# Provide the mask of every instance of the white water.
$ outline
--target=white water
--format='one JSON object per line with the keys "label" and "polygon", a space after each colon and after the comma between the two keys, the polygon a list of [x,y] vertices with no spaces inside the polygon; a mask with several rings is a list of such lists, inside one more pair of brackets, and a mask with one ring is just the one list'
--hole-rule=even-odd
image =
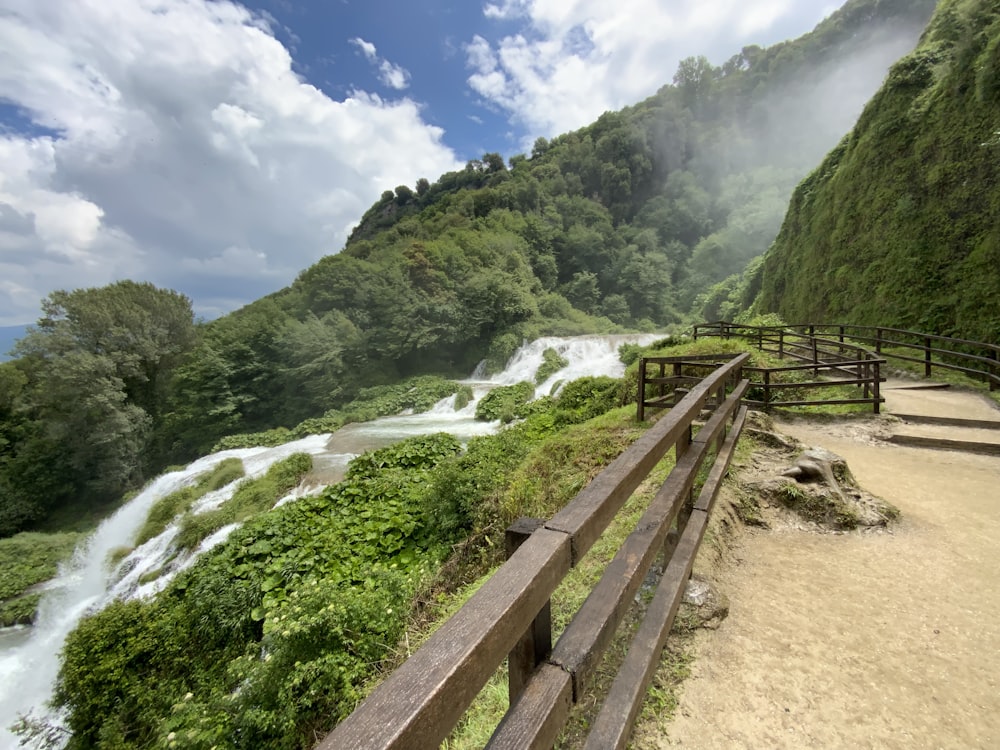
{"label": "white water", "polygon": [[[193,554],[176,555],[172,545],[179,528],[172,523],[163,533],[131,551],[113,570],[107,561],[114,550],[131,547],[153,504],[160,498],[194,482],[198,476],[230,456],[242,459],[247,477],[261,477],[274,462],[297,451],[313,454],[315,465],[336,475],[356,454],[415,435],[445,431],[465,441],[474,436],[494,432],[498,424],[475,421],[475,403],[492,388],[525,380],[533,382],[545,348],[553,348],[570,363],[535,389],[537,396],[548,395],[557,384],[587,375],[620,376],[624,369],[617,356],[618,345],[627,342],[650,343],[657,335],[638,336],[594,336],[540,339],[519,349],[502,372],[490,378],[474,375],[467,383],[473,386],[474,400],[461,411],[454,410],[454,396],[443,400],[427,413],[392,417],[344,427],[333,435],[312,436],[274,448],[256,448],[224,451],[199,459],[180,471],[168,473],[152,481],[143,491],[104,522],[80,548],[44,593],[35,627],[0,629],[0,748],[17,747],[17,738],[8,729],[22,715],[30,712],[36,717],[59,721],[46,706],[59,668],[59,653],[65,638],[85,613],[97,610],[116,598],[146,597],[160,591],[178,572],[190,566],[202,552],[225,540],[236,525],[225,527],[206,539]],[[235,483],[200,498],[192,510],[200,513],[217,507],[233,494]],[[320,489],[321,485],[302,486],[278,502],[282,504]],[[167,571],[156,579],[140,585],[141,575],[162,569]]]}

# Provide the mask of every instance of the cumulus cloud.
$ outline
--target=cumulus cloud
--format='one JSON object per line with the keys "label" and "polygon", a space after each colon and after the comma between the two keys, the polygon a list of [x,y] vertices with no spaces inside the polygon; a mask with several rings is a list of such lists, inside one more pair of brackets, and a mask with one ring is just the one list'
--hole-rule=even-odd
{"label": "cumulus cloud", "polygon": [[410,73],[404,68],[378,56],[376,45],[359,37],[355,37],[348,41],[356,46],[368,60],[377,66],[380,82],[396,90],[402,90],[409,87]]}
{"label": "cumulus cloud", "polygon": [[[191,294],[201,315],[212,316],[274,290],[324,254],[340,250],[351,226],[384,189],[460,167],[453,152],[441,143],[442,131],[424,122],[418,104],[406,98],[388,100],[361,90],[335,101],[293,73],[290,53],[270,32],[267,20],[227,1],[187,0],[7,0],[0,18],[0,99],[18,108],[36,126],[29,132],[2,132],[0,142],[0,325],[27,322],[38,316],[38,301],[54,289],[99,285],[124,277],[147,280]],[[391,65],[382,72],[391,81],[404,84],[408,73]]]}
{"label": "cumulus cloud", "polygon": [[670,81],[681,58],[705,54],[717,65],[748,43],[770,44],[785,37],[781,30],[791,24],[800,29],[808,29],[829,12],[830,0],[630,0],[625,5],[596,0],[506,0],[483,5],[486,18],[510,21],[520,20],[520,29],[492,44],[480,35],[465,44],[470,86],[487,104],[507,111],[520,125],[534,135],[551,135],[585,125],[607,110],[619,109],[654,93],[660,86]]}

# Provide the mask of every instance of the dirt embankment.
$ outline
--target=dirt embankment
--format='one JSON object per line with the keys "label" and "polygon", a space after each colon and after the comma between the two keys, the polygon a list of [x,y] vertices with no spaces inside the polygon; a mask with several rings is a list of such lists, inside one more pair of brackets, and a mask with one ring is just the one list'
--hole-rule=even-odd
{"label": "dirt embankment", "polygon": [[[1000,747],[1000,591],[995,578],[1000,566],[1000,458],[889,445],[878,440],[869,428],[779,423],[778,429],[810,446],[820,446],[844,457],[861,486],[901,509],[902,519],[887,530],[820,534],[788,524],[774,524],[771,529],[745,529],[735,535],[725,563],[708,569],[714,585],[729,598],[729,615],[717,630],[699,632],[694,642],[695,658],[673,722],[640,722],[634,739],[637,748],[995,748]],[[933,392],[932,407],[970,418],[998,418],[981,402],[939,403],[948,397]],[[906,412],[919,410],[919,396],[906,395]]]}

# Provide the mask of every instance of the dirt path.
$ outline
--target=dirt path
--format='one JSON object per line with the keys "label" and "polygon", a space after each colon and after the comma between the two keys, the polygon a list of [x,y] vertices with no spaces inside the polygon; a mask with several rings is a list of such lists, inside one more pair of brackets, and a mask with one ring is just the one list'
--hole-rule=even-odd
{"label": "dirt path", "polygon": [[[685,683],[676,717],[657,737],[640,731],[637,747],[746,748],[1000,748],[1000,591],[995,582],[1000,563],[1000,458],[895,446],[853,438],[849,431],[787,423],[778,428],[809,445],[821,446],[843,455],[862,486],[900,507],[904,518],[891,532],[816,534],[788,529],[744,534],[735,552],[738,563],[719,570],[716,583],[730,599],[730,614],[718,630],[698,634],[691,676]],[[889,408],[908,413],[950,413],[967,418],[996,419],[998,414],[976,397],[932,391],[931,407],[921,408],[919,392],[910,391],[899,401],[888,391]]]}

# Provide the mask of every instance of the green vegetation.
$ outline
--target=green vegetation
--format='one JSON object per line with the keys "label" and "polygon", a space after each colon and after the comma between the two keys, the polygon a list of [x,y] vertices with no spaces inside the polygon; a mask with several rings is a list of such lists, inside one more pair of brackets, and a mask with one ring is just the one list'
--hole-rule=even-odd
{"label": "green vegetation", "polygon": [[543,360],[542,364],[537,371],[535,377],[535,384],[540,385],[546,381],[551,376],[568,365],[568,360],[563,357],[554,349],[550,347],[543,350]]}
{"label": "green vegetation", "polygon": [[418,376],[394,384],[377,386],[362,389],[354,400],[339,409],[330,409],[322,417],[305,419],[292,429],[280,427],[261,432],[230,435],[222,438],[212,447],[212,451],[261,446],[273,447],[311,435],[332,432],[349,423],[369,421],[379,417],[395,415],[408,410],[419,413],[427,411],[443,398],[459,392],[468,398],[464,405],[472,398],[471,388],[437,376]]}
{"label": "green vegetation", "polygon": [[202,541],[216,531],[227,525],[242,522],[273,507],[274,503],[298,485],[303,477],[312,467],[312,457],[304,453],[295,453],[273,464],[261,478],[244,480],[236,488],[232,496],[215,509],[196,514],[187,511],[181,520],[176,542],[179,549],[193,549]]}
{"label": "green vegetation", "polygon": [[243,462],[236,458],[228,458],[217,464],[215,468],[200,475],[194,485],[183,488],[160,499],[151,507],[146,520],[136,539],[136,546],[140,545],[163,532],[174,518],[188,510],[194,502],[209,492],[219,489],[242,477],[244,473]]}
{"label": "green vegetation", "polygon": [[99,289],[54,292],[42,302],[44,315],[15,348],[16,360],[0,364],[0,516],[0,537],[40,521],[69,504],[79,509],[106,505],[140,484],[147,468],[156,462],[157,430],[164,425],[164,407],[172,374],[194,341],[195,333],[189,299],[179,294],[124,280]]}
{"label": "green vegetation", "polygon": [[499,420],[506,424],[516,418],[526,416],[531,408],[531,401],[534,397],[535,389],[533,384],[525,381],[513,385],[494,388],[476,404],[476,418],[483,421],[490,421]]}
{"label": "green vegetation", "polygon": [[[732,279],[768,246],[778,229],[790,191],[840,135],[839,128],[817,113],[814,96],[823,92],[831,69],[882,44],[886,32],[916,36],[934,5],[933,0],[850,0],[808,35],[767,48],[746,47],[718,67],[699,57],[682,60],[671,83],[633,107],[606,113],[585,128],[535,143],[529,155],[485,154],[460,170],[389,191],[365,213],[343,250],[304,270],[291,286],[209,323],[194,325],[189,302],[178,294],[131,282],[49,295],[37,327],[17,346],[17,359],[0,367],[0,537],[48,523],[65,509],[104,508],[169,464],[186,462],[214,446],[270,445],[404,409],[402,393],[372,394],[368,389],[430,374],[465,377],[480,360],[495,372],[525,339],[556,335],[662,329],[753,297],[759,278]],[[989,76],[973,66],[955,65],[975,78],[977,96],[990,96]],[[935,188],[967,179],[941,168],[929,178]],[[965,265],[990,269],[988,239]],[[989,154],[995,122],[976,153]],[[970,202],[961,228],[977,216]]]}
{"label": "green vegetation", "polygon": [[30,588],[54,577],[57,573],[59,564],[70,557],[83,535],[78,533],[46,534],[23,532],[12,537],[0,540],[0,627],[33,621],[40,595],[33,593],[27,593]]}
{"label": "green vegetation", "polygon": [[576,427],[570,422],[605,407],[584,408],[579,394],[557,419],[558,401],[497,434],[473,439],[463,453],[454,437],[441,434],[410,439],[354,460],[344,481],[327,489],[320,497],[306,498],[251,518],[223,544],[207,553],[151,601],[119,603],[83,621],[67,642],[57,699],[69,709],[74,748],[166,743],[171,732],[192,747],[304,747],[353,708],[381,662],[397,658],[394,649],[406,626],[413,596],[430,585],[429,574],[438,569],[455,542],[467,537],[464,560],[445,577],[448,588],[479,576],[496,562],[502,530],[512,517],[538,509],[529,483],[548,475],[543,501],[550,513],[646,428],[633,422],[630,408],[618,408]]}
{"label": "green vegetation", "polygon": [[833,321],[892,326],[1000,344],[1000,215],[1000,102],[995,81],[1000,80],[1000,8],[991,0],[941,0],[916,51],[899,61],[852,131],[795,192],[782,231],[750,285],[760,289],[756,309],[778,311],[787,319]]}

